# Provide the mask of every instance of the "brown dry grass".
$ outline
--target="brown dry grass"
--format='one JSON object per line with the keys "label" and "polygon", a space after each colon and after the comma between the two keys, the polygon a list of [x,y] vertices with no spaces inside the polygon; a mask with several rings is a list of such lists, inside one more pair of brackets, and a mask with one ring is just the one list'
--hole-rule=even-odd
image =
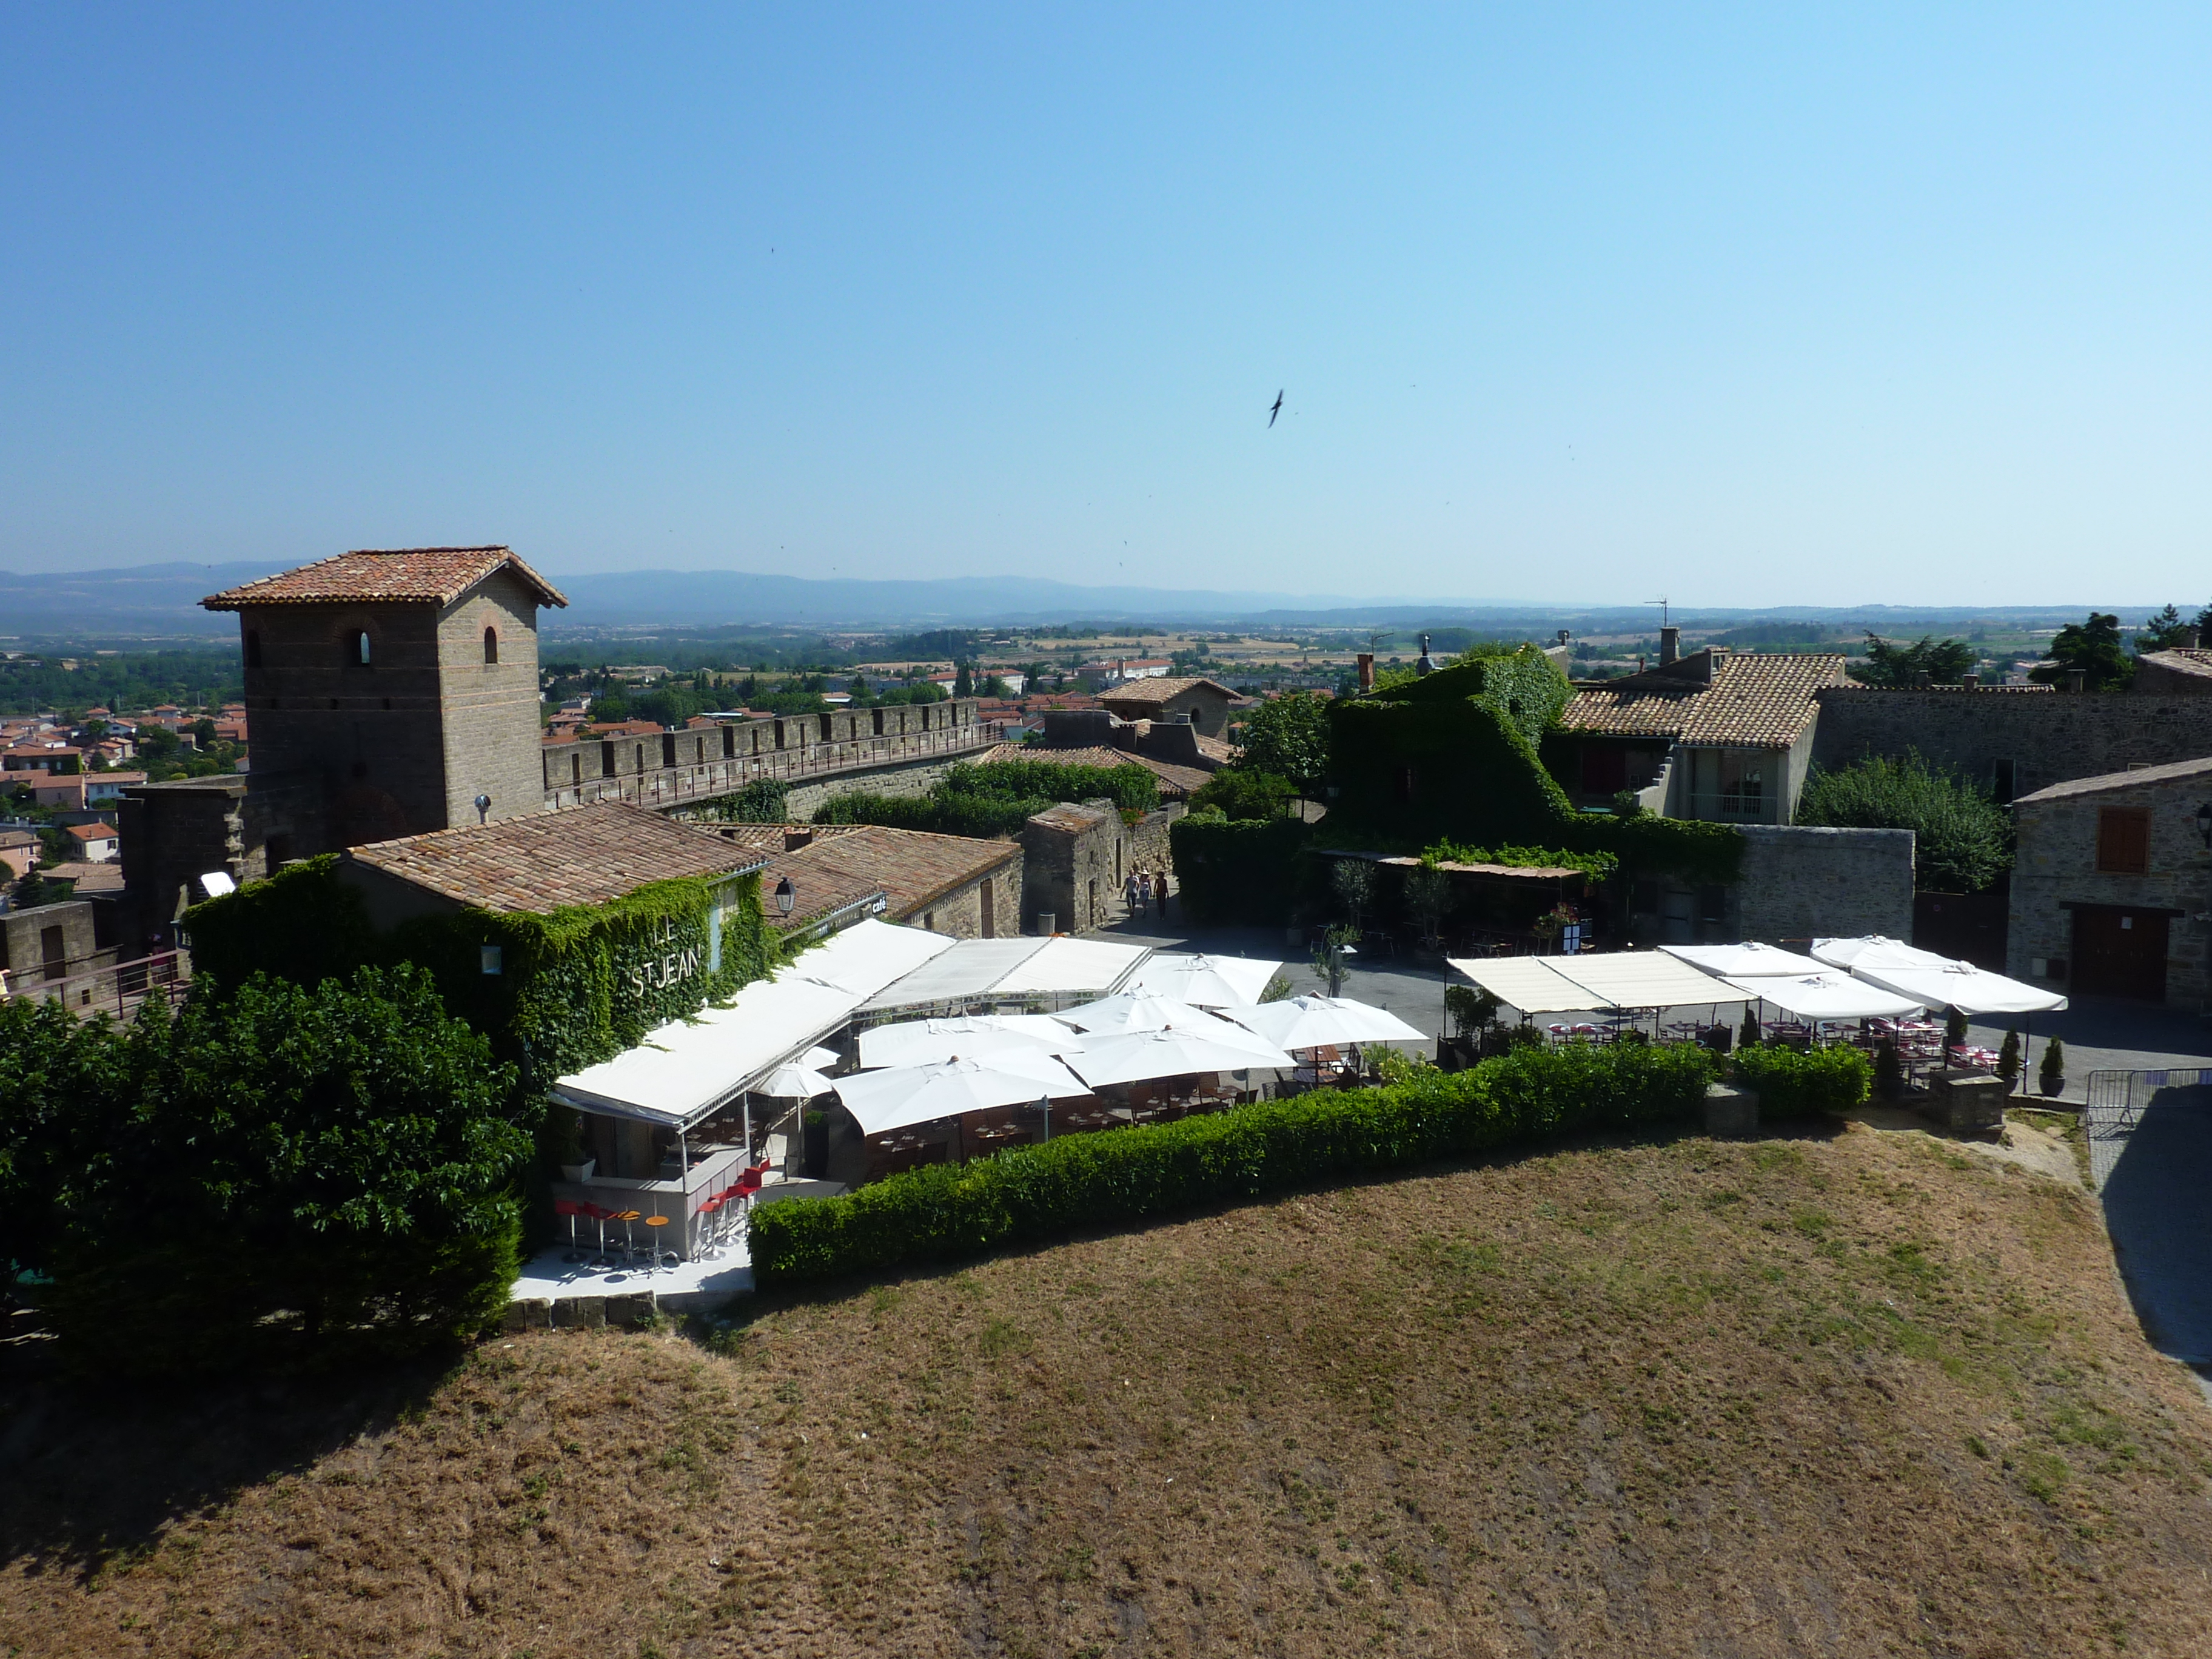
{"label": "brown dry grass", "polygon": [[1853,1129],[1828,1139],[1599,1146],[1278,1202],[758,1311],[708,1352],[676,1335],[553,1334],[485,1345],[447,1376],[403,1376],[321,1397],[248,1389],[191,1402],[100,1402],[19,1379],[7,1425],[8,1565],[0,1580],[0,1641],[35,1654],[456,1655],[915,1654],[1964,1655],[2212,1652],[2208,1419],[2193,1388],[2141,1342],[2087,1198],[1919,1136]]}

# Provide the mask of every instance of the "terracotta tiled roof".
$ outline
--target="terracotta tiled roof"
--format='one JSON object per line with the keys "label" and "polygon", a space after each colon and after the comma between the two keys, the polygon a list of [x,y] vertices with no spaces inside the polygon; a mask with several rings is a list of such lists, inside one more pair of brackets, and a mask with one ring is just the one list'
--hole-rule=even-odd
{"label": "terracotta tiled roof", "polygon": [[2195,647],[2173,647],[2143,654],[2142,660],[2156,664],[2174,672],[2196,677],[2212,678],[2212,649]]}
{"label": "terracotta tiled roof", "polygon": [[1176,696],[1197,687],[1208,689],[1226,699],[1234,698],[1234,691],[1206,678],[1158,678],[1127,682],[1098,693],[1100,702],[1106,705],[1125,704],[1134,707],[1160,707]]}
{"label": "terracotta tiled roof", "polygon": [[1080,833],[1118,816],[1109,809],[1088,806],[1075,803],[1062,803],[1036,815],[1029,822],[1060,830]]}
{"label": "terracotta tiled roof", "polygon": [[2142,767],[2061,782],[2016,798],[2012,804],[2018,806],[2084,794],[2094,794],[2143,785],[2177,782],[2212,774],[2212,757]]}
{"label": "terracotta tiled roof", "polygon": [[125,888],[125,878],[120,864],[112,860],[105,862],[76,860],[64,862],[46,867],[40,872],[46,878],[73,881],[75,896],[88,896],[94,893],[119,892]]}
{"label": "terracotta tiled roof", "polygon": [[66,825],[68,834],[85,843],[118,839],[118,832],[114,826],[103,823]]}
{"label": "terracotta tiled roof", "polygon": [[1184,795],[1209,782],[1211,774],[1204,769],[1160,761],[1139,753],[1102,745],[1062,748],[1000,743],[980,757],[982,763],[1013,761],[1039,761],[1065,765],[1105,769],[1133,766],[1154,774],[1164,794]]}
{"label": "terracotta tiled roof", "polygon": [[1225,738],[1199,734],[1195,739],[1200,753],[1219,765],[1227,765],[1235,760],[1237,752],[1237,746]]}
{"label": "terracotta tiled roof", "polygon": [[611,902],[652,882],[683,877],[717,875],[760,867],[762,854],[712,832],[624,804],[603,803],[356,847],[345,857],[460,903],[501,912],[549,912],[562,907]]}
{"label": "terracotta tiled roof", "polygon": [[1602,687],[1577,690],[1563,711],[1559,725],[1565,730],[1607,735],[1662,738],[1692,745],[1778,748],[1790,746],[1817,713],[1816,690],[1844,680],[1843,655],[1764,653],[1739,655],[1715,653],[1709,684],[1689,674],[1650,671]]}
{"label": "terracotta tiled roof", "polygon": [[808,846],[777,858],[773,866],[777,874],[790,873],[794,880],[823,877],[878,889],[887,896],[889,920],[905,921],[1021,855],[1018,845],[1012,842],[944,836],[874,825],[846,826],[844,834],[818,836]]}
{"label": "terracotta tiled roof", "polygon": [[[781,934],[800,929],[845,910],[871,904],[878,898],[889,899],[878,884],[866,878],[829,869],[819,862],[805,863],[799,853],[776,855],[761,874],[763,914],[769,930]],[[788,917],[781,914],[773,895],[781,879],[790,878],[793,891],[793,908]]]}
{"label": "terracotta tiled roof", "polygon": [[351,551],[230,589],[202,599],[203,607],[214,611],[234,611],[252,606],[362,602],[450,603],[503,567],[512,570],[536,595],[540,605],[566,606],[566,598],[505,546]]}

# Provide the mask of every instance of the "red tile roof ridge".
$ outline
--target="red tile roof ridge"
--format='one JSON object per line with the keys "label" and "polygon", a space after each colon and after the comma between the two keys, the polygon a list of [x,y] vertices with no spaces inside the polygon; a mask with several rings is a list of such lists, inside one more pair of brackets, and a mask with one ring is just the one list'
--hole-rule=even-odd
{"label": "red tile roof ridge", "polygon": [[451,603],[500,569],[509,568],[536,593],[539,604],[565,608],[565,596],[504,544],[381,550],[355,550],[240,585],[203,599],[202,607],[216,611],[265,605],[362,603]]}

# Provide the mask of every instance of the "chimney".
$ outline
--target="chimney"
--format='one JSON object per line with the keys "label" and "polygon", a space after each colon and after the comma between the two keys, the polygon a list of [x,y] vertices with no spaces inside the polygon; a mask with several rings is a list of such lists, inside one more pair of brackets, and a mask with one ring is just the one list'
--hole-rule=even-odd
{"label": "chimney", "polygon": [[784,851],[787,853],[793,852],[810,845],[813,838],[813,831],[810,829],[791,828],[784,831]]}
{"label": "chimney", "polygon": [[2072,668],[2066,671],[2067,690],[2069,693],[2081,693],[2085,690],[2086,680],[2086,669]]}
{"label": "chimney", "polygon": [[1362,693],[1371,692],[1375,687],[1375,655],[1371,653],[1360,653],[1357,656],[1358,673],[1358,689]]}
{"label": "chimney", "polygon": [[1979,683],[1979,675],[1975,672],[1967,672],[1962,676],[1961,683],[1964,688],[1969,690],[1978,689]]}
{"label": "chimney", "polygon": [[1637,672],[1640,674],[1646,671],[1646,659],[1640,654],[1637,660]]}
{"label": "chimney", "polygon": [[1659,665],[1662,667],[1676,662],[1680,655],[1680,628],[1669,625],[1662,627],[1660,631]]}
{"label": "chimney", "polygon": [[1126,659],[1116,659],[1115,664],[1115,684],[1127,684]]}
{"label": "chimney", "polygon": [[2176,642],[2179,648],[2189,649],[2198,647],[2200,641],[2199,629],[2192,626],[2183,628]]}

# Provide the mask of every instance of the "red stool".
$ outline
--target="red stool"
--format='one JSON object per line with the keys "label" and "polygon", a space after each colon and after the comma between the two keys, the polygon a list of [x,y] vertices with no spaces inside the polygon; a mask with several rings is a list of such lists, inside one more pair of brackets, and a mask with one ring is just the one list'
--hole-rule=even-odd
{"label": "red stool", "polygon": [[565,1217],[568,1221],[569,1249],[563,1261],[574,1264],[583,1259],[578,1246],[578,1220],[585,1212],[582,1206],[574,1200],[557,1199],[553,1202],[556,1217]]}

